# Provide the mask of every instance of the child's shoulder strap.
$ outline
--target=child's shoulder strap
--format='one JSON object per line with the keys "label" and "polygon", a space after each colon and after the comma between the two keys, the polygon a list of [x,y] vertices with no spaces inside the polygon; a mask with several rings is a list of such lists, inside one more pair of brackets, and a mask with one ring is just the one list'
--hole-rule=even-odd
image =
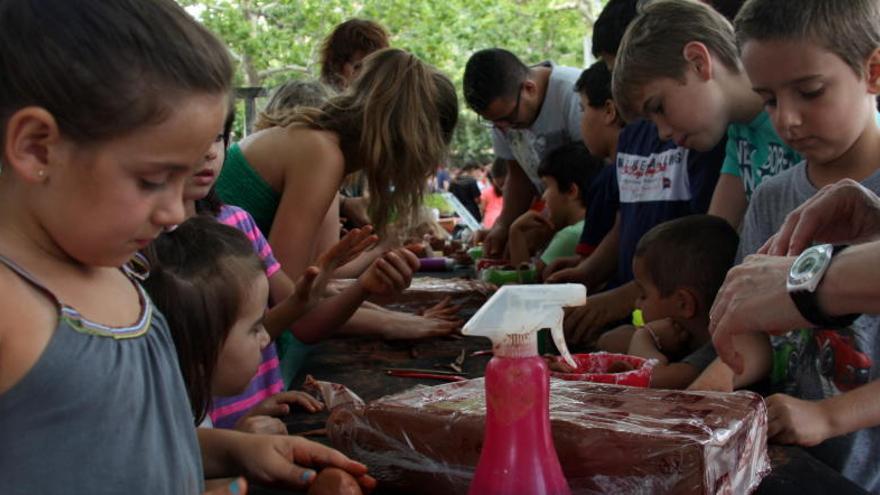
{"label": "child's shoulder strap", "polygon": [[0,253],[0,264],[3,264],[20,277],[45,294],[58,306],[62,306],[61,302],[58,299],[53,292],[52,292],[34,276],[14,261]]}

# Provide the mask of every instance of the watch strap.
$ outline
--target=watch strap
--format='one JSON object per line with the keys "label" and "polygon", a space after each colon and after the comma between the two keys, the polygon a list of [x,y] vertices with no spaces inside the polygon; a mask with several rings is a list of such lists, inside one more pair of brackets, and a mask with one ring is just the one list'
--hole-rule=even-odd
{"label": "watch strap", "polygon": [[[798,310],[805,319],[817,327],[822,328],[841,328],[850,326],[861,314],[852,314],[837,316],[830,316],[824,313],[821,309],[818,302],[818,285],[817,290],[812,292],[807,290],[791,291],[789,294]],[[847,245],[834,245],[832,253],[832,258],[837,254],[847,247]]]}

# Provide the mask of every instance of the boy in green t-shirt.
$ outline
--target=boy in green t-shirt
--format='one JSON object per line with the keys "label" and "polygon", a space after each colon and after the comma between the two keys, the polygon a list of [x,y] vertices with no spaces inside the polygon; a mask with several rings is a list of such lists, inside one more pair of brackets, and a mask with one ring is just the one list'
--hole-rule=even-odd
{"label": "boy in green t-shirt", "polygon": [[603,165],[602,161],[592,156],[583,144],[579,142],[564,146],[550,154],[538,168],[537,173],[546,187],[542,197],[545,204],[545,213],[529,210],[514,221],[509,230],[509,245],[512,265],[516,267],[531,260],[533,254],[546,246],[536,263],[536,268],[539,274],[545,266],[559,257],[574,255],[583,228],[586,207],[589,203],[587,196],[591,183]]}

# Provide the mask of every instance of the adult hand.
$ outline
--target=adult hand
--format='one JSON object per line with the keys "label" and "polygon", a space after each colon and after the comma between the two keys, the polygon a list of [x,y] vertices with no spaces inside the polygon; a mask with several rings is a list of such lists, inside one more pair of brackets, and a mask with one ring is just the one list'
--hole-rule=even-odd
{"label": "adult hand", "polygon": [[768,420],[768,440],[782,444],[793,444],[805,447],[811,447],[819,444],[832,436],[831,420],[821,402],[802,400],[783,394],[776,394],[767,398]]}
{"label": "adult hand", "polygon": [[710,311],[710,330],[715,348],[720,358],[738,374],[744,373],[742,359],[733,346],[733,336],[740,333],[755,332],[761,331],[773,334],[782,334],[794,329],[813,326],[802,317],[788,293],[786,286],[787,275],[795,258],[760,255],[751,255],[741,265],[730,269]]}
{"label": "adult hand", "polygon": [[577,282],[582,282],[587,278],[586,265],[581,262],[585,260],[579,256],[558,258],[545,268],[542,275],[544,282],[550,284],[554,283]]}
{"label": "adult hand", "polygon": [[373,296],[389,296],[400,292],[409,287],[413,274],[419,269],[419,260],[413,253],[403,247],[387,252],[371,264],[358,280],[369,294]]}
{"label": "adult hand", "polygon": [[507,242],[508,236],[508,226],[503,224],[499,221],[496,222],[486,235],[483,241],[484,257],[492,259],[497,259],[503,257]]}
{"label": "adult hand", "polygon": [[242,435],[233,454],[243,468],[247,477],[257,483],[303,490],[309,487],[316,477],[316,469],[327,467],[336,467],[350,473],[364,489],[371,490],[376,484],[375,480],[367,475],[367,467],[361,463],[351,460],[340,452],[333,449],[297,436],[265,435]]}
{"label": "adult hand", "polygon": [[758,253],[781,256],[800,254],[805,249],[815,243],[858,243],[877,237],[880,233],[880,198],[857,182],[850,179],[846,179],[833,184],[826,186],[789,214],[780,230],[759,249]]}

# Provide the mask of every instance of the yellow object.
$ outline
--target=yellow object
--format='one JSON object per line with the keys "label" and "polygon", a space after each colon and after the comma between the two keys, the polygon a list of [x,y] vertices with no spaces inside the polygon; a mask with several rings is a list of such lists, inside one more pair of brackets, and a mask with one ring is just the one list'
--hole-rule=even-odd
{"label": "yellow object", "polygon": [[643,326],[645,324],[643,316],[641,310],[637,309],[633,311],[632,316],[632,321],[633,325],[638,327]]}

